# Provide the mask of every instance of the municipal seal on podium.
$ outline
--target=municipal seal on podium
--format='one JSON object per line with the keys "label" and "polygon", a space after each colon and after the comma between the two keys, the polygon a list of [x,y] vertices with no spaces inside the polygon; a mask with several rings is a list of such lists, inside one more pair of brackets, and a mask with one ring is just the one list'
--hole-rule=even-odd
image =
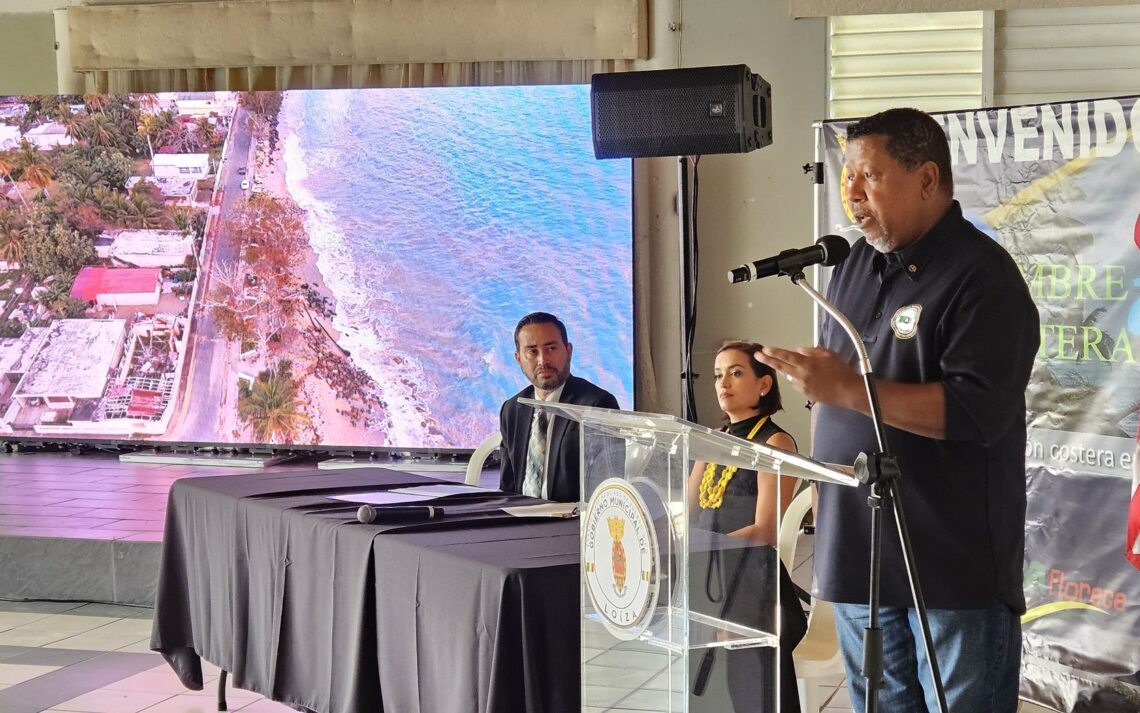
{"label": "municipal seal on podium", "polygon": [[657,537],[644,500],[630,483],[620,478],[611,478],[602,482],[591,496],[582,522],[581,543],[582,576],[591,602],[606,629],[618,639],[633,640],[647,627],[658,598],[657,566],[658,552]]}

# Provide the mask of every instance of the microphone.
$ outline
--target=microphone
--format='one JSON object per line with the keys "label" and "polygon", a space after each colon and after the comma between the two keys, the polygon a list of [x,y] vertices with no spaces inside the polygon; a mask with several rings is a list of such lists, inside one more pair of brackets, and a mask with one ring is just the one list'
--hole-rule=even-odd
{"label": "microphone", "polygon": [[850,246],[844,238],[836,235],[824,235],[812,246],[806,248],[785,250],[774,256],[743,265],[728,272],[727,276],[731,283],[739,283],[763,278],[774,275],[793,275],[808,266],[816,264],[831,266],[841,263],[849,254]]}
{"label": "microphone", "polygon": [[368,504],[363,504],[358,508],[357,519],[360,523],[367,524],[377,523],[384,524],[411,522],[441,518],[444,514],[443,508],[435,506],[394,506],[374,507]]}

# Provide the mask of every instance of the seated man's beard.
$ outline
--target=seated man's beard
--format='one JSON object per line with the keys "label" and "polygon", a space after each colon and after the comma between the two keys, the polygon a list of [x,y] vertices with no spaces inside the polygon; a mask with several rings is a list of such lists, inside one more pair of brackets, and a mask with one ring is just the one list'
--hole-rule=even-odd
{"label": "seated man's beard", "polygon": [[537,387],[549,391],[556,389],[564,384],[568,378],[569,374],[569,366],[564,370],[560,371],[555,369],[549,369],[547,375],[540,375],[537,370],[531,382]]}

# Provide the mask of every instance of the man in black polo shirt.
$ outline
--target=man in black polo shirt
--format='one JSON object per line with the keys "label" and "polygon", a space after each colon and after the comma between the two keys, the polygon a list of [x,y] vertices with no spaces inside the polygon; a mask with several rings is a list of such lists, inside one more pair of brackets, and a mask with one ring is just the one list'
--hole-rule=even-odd
{"label": "man in black polo shirt", "polygon": [[[948,142],[942,128],[929,116],[914,109],[894,109],[861,120],[847,128],[845,183],[850,209],[864,234],[845,262],[834,269],[827,296],[858,328],[869,352],[890,447],[899,460],[901,494],[949,707],[954,713],[1015,712],[1018,692],[1025,511],[1025,390],[1039,341],[1039,319],[1024,280],[1008,253],[965,220],[954,198]],[[866,687],[861,671],[863,629],[868,625],[869,487],[819,486],[815,550],[816,596],[835,603],[837,628],[853,704],[862,712]],[[841,327],[828,317],[821,328],[821,347],[792,351],[770,348],[756,357],[786,375],[814,404],[812,457],[825,462],[852,464],[860,451],[876,452],[877,446],[862,377],[854,370],[855,351]],[[938,710],[890,507],[884,508],[881,602],[885,674],[879,700],[884,713]]]}

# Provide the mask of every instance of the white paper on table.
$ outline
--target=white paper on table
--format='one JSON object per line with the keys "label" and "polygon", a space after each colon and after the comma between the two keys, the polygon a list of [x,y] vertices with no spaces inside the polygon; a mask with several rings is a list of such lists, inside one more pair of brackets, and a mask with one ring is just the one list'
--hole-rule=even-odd
{"label": "white paper on table", "polygon": [[579,513],[578,505],[573,503],[563,503],[552,502],[533,505],[505,507],[501,509],[510,515],[518,517],[536,517],[569,518],[577,517]]}
{"label": "white paper on table", "polygon": [[388,492],[420,496],[427,498],[440,498],[452,495],[486,493],[497,492],[494,490],[462,484],[437,484],[393,489]]}
{"label": "white paper on table", "polygon": [[383,491],[367,492],[328,496],[332,499],[355,503],[375,505],[391,505],[413,503],[431,499],[433,496],[402,493],[392,490],[385,490]]}

